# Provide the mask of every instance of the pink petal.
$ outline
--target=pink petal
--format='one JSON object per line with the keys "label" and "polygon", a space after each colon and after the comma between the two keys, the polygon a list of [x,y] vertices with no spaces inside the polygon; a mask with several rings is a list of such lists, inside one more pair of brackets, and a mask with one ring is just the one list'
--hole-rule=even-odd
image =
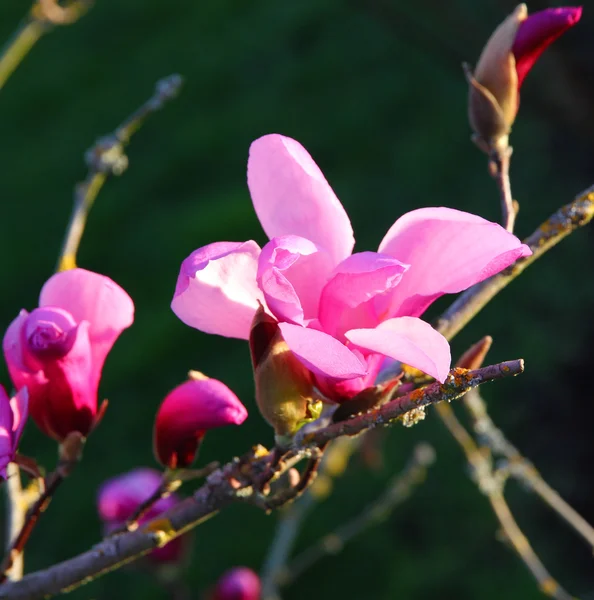
{"label": "pink petal", "polygon": [[6,479],[6,467],[13,457],[14,448],[13,441],[13,415],[10,404],[10,401],[3,387],[0,385],[0,478]]}
{"label": "pink petal", "polygon": [[29,399],[27,387],[26,387],[19,390],[16,394],[10,401],[10,405],[13,416],[12,434],[13,444],[13,451],[16,452],[28,415],[28,405]]}
{"label": "pink petal", "polygon": [[246,567],[235,567],[226,572],[217,583],[212,600],[261,600],[261,584],[258,575],[253,571]]}
{"label": "pink petal", "polygon": [[[124,474],[110,479],[102,484],[98,492],[97,503],[99,515],[103,521],[120,524],[130,518],[141,503],[150,497],[162,482],[162,474],[154,469],[146,468],[138,468]],[[174,506],[179,500],[174,493],[154,504],[150,512],[150,516],[154,516]]]}
{"label": "pink petal", "polygon": [[377,313],[373,299],[395,288],[409,267],[391,256],[370,252],[363,252],[349,256],[336,267],[330,280],[322,291],[319,313],[319,321],[324,331],[339,339],[349,329],[368,327],[374,327],[382,320]]}
{"label": "pink petal", "polygon": [[192,253],[182,264],[171,306],[174,313],[186,324],[204,332],[248,340],[251,322],[260,303],[264,302],[264,298],[256,283],[257,263],[260,252],[259,246],[254,241],[242,242],[217,242],[201,248]]}
{"label": "pink petal", "polygon": [[255,210],[265,232],[270,238],[292,234],[303,237],[328,250],[335,265],[350,254],[354,245],[353,231],[347,214],[319,168],[306,150],[296,140],[276,134],[270,134],[256,140],[251,144],[248,165],[248,184]]}
{"label": "pink petal", "polygon": [[89,337],[92,349],[94,375],[98,380],[106,357],[119,335],[134,322],[134,304],[130,297],[122,288],[109,278],[103,275],[82,269],[76,269],[60,272],[51,277],[41,289],[39,307],[59,307],[69,312],[78,324],[86,320],[89,324]]}
{"label": "pink petal", "polygon": [[562,7],[560,8],[550,8],[532,14],[520,24],[512,49],[514,55],[516,59],[516,70],[518,77],[518,88],[522,86],[523,81],[540,56],[549,45],[580,20],[582,13],[582,7]]}
{"label": "pink petal", "polygon": [[204,377],[204,379],[188,381],[178,386],[168,394],[159,409],[156,418],[154,432],[154,447],[156,456],[161,463],[172,468],[189,466],[193,460],[200,440],[207,430],[228,425],[240,425],[247,417],[247,411],[239,399],[225,384],[215,379]]}
{"label": "pink petal", "polygon": [[443,383],[449,371],[451,359],[449,345],[446,339],[427,323],[417,318],[409,317],[400,317],[385,321],[373,329],[360,329],[352,330],[346,333],[346,338],[356,346],[368,352],[378,353],[402,362],[422,371]]}
{"label": "pink petal", "polygon": [[280,323],[279,326],[283,337],[290,349],[305,366],[316,374],[338,380],[351,379],[367,375],[367,367],[358,357],[339,341],[323,332],[286,323]]}
{"label": "pink petal", "polygon": [[309,240],[296,236],[289,235],[275,238],[265,245],[259,258],[257,278],[271,312],[280,320],[303,325],[305,321],[317,317],[321,290],[326,282],[333,265],[328,253]]}
{"label": "pink petal", "polygon": [[531,254],[531,250],[512,234],[506,231],[500,226],[475,215],[443,207],[418,209],[402,216],[390,229],[380,244],[379,251],[392,256],[403,262],[411,265],[394,292],[389,304],[383,307],[385,318],[396,316],[419,316],[437,298],[446,293],[457,293],[499,272],[514,263],[517,259]]}

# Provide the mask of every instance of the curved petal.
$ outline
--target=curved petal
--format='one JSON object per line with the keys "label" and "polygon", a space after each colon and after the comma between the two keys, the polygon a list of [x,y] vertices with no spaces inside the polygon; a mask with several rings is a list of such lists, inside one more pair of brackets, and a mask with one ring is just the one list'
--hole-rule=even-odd
{"label": "curved petal", "polygon": [[325,332],[339,339],[350,329],[376,326],[382,320],[377,313],[374,300],[377,296],[385,294],[396,287],[409,266],[392,257],[372,252],[362,252],[350,256],[337,266],[331,278],[322,291],[319,310],[319,322]]}
{"label": "curved petal", "polygon": [[259,258],[257,278],[271,312],[280,320],[303,325],[305,320],[309,320],[317,317],[321,291],[332,269],[332,260],[327,252],[309,240],[297,236],[289,235],[274,238],[265,245]]}
{"label": "curved petal", "polygon": [[3,350],[8,369],[15,388],[19,389],[26,384],[25,378],[27,374],[30,374],[30,370],[24,362],[23,351],[23,329],[29,315],[28,311],[22,310],[18,316],[11,322],[4,335],[3,340]]}
{"label": "curved petal", "polygon": [[5,468],[12,458],[14,449],[13,440],[13,413],[10,405],[10,401],[3,387],[0,384],[0,478],[6,478]]}
{"label": "curved petal", "polygon": [[562,7],[546,9],[529,15],[520,25],[513,44],[512,51],[516,59],[516,68],[518,79],[518,89],[522,84],[524,79],[544,50],[561,35],[580,20],[582,13],[582,7]]}
{"label": "curved petal", "polygon": [[41,308],[50,306],[59,307],[69,312],[78,324],[86,320],[89,325],[89,339],[91,343],[93,362],[96,378],[100,372],[106,357],[119,335],[134,322],[134,304],[129,295],[117,284],[107,276],[79,268],[56,273],[46,282],[41,291],[39,304]]}
{"label": "curved petal", "polygon": [[255,210],[265,232],[270,238],[291,234],[301,236],[328,250],[335,265],[350,254],[354,245],[353,231],[347,214],[321,171],[312,158],[299,142],[278,134],[270,134],[257,139],[251,144],[248,163],[248,184]]}
{"label": "curved petal", "polygon": [[475,215],[452,209],[441,207],[419,209],[403,215],[390,229],[380,244],[379,251],[395,257],[411,266],[402,278],[388,305],[383,307],[385,317],[402,316],[420,316],[435,299],[446,293],[457,293],[499,272],[520,258],[531,255],[531,250],[516,237],[498,225]]}
{"label": "curved petal", "polygon": [[219,242],[210,244],[195,251],[182,263],[171,307],[174,313],[186,324],[203,332],[248,340],[251,322],[260,303],[265,301],[256,281],[257,265],[260,249],[254,241],[247,242]]}
{"label": "curved petal", "polygon": [[77,326],[75,333],[75,341],[69,353],[58,359],[41,360],[43,378],[35,379],[36,384],[28,383],[30,415],[43,432],[58,440],[63,440],[71,431],[78,431],[84,435],[89,434],[97,409],[97,390],[100,373],[96,373],[92,357],[92,349],[88,333],[89,325],[85,320]]}
{"label": "curved petal", "polygon": [[358,357],[339,341],[323,332],[286,323],[280,323],[279,327],[283,337],[290,349],[301,362],[314,373],[337,380],[353,379],[367,374],[367,367]]}
{"label": "curved petal", "polygon": [[28,415],[28,391],[26,387],[18,391],[14,397],[10,401],[10,405],[13,416],[12,434],[13,446],[13,451],[16,452]]}
{"label": "curved petal", "polygon": [[417,318],[409,317],[400,317],[385,321],[373,329],[358,329],[349,331],[345,335],[351,343],[365,351],[376,353],[398,360],[424,372],[443,383],[449,371],[451,359],[449,344],[445,338],[427,323]]}
{"label": "curved petal", "polygon": [[171,468],[186,467],[193,461],[199,443],[207,430],[228,425],[240,425],[247,417],[247,410],[233,392],[221,381],[203,376],[204,378],[189,380],[178,386],[168,394],[158,410],[155,422],[153,442],[156,457],[162,464]]}

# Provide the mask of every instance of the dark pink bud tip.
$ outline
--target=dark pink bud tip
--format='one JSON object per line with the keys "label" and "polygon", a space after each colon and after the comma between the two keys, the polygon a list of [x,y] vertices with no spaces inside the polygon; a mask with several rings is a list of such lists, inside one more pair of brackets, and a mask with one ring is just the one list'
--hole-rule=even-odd
{"label": "dark pink bud tip", "polygon": [[582,13],[582,7],[561,7],[547,9],[528,16],[520,25],[512,47],[512,51],[516,59],[516,69],[518,77],[518,89],[523,81],[537,60],[547,47],[566,31],[580,20]]}
{"label": "dark pink bud tip", "polygon": [[214,595],[214,600],[260,600],[261,596],[261,586],[259,577],[255,572],[246,567],[236,567],[226,572],[221,578],[217,584]]}
{"label": "dark pink bud tip", "polygon": [[201,379],[188,381],[177,387],[165,398],[157,413],[154,431],[154,449],[157,460],[165,466],[172,468],[181,468],[189,466],[193,461],[201,441],[207,430],[227,425],[240,425],[247,417],[247,411],[235,394],[220,381],[197,374]]}
{"label": "dark pink bud tip", "polygon": [[72,348],[76,339],[76,323],[73,318],[67,311],[57,308],[39,308],[31,312],[25,324],[24,334],[29,351],[39,359],[56,359],[65,356]]}

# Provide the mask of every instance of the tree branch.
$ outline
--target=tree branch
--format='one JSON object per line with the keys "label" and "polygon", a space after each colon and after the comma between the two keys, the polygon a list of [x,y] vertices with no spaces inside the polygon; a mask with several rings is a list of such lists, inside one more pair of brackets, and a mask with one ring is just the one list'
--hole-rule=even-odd
{"label": "tree branch", "polygon": [[32,6],[29,14],[0,54],[0,89],[4,86],[7,80],[19,65],[38,40],[45,34],[52,30],[55,25],[71,24],[78,20],[91,6],[91,2],[87,0],[74,0],[65,6],[58,5],[57,0],[37,0]]}
{"label": "tree branch", "polygon": [[129,117],[112,133],[99,139],[84,155],[88,168],[88,174],[84,181],[78,184],[75,189],[73,209],[57,264],[56,271],[62,271],[76,267],[76,257],[89,213],[100,190],[110,175],[121,175],[128,166],[128,159],[123,149],[129,142],[131,137],[140,127],[148,116],[159,110],[169,101],[177,96],[183,83],[180,75],[174,74],[158,81],[153,96]]}
{"label": "tree branch", "polygon": [[494,296],[529,266],[573,231],[589,223],[594,216],[594,185],[577,196],[574,200],[557,211],[530,236],[523,241],[530,247],[533,252],[531,256],[521,259],[500,273],[474,286],[459,296],[437,321],[435,328],[450,341]]}
{"label": "tree branch", "polygon": [[[157,547],[163,546],[174,538],[188,531],[233,502],[248,502],[264,508],[260,493],[254,490],[253,482],[258,480],[270,461],[269,455],[260,458],[256,453],[254,459],[236,459],[211,474],[203,485],[195,494],[137,530],[107,538],[85,553],[44,570],[25,576],[21,581],[5,583],[0,589],[0,600],[33,600],[73,589],[131,561]],[[485,382],[519,374],[523,371],[523,360],[514,360],[471,371],[454,368],[443,385],[436,383],[397,398],[370,412],[306,435],[300,445],[290,449],[295,457],[311,458],[312,451],[341,436],[354,435],[380,425],[389,425],[406,412],[440,402],[457,399],[471,389]]]}
{"label": "tree branch", "polygon": [[425,480],[428,468],[432,465],[435,459],[435,450],[428,443],[420,443],[416,447],[408,464],[403,471],[393,476],[389,482],[385,491],[373,502],[366,507],[361,514],[340,526],[336,530],[320,539],[317,543],[297,555],[293,561],[278,573],[278,584],[282,586],[288,585],[297,579],[305,571],[325,556],[331,554],[337,554],[351,540],[367,528],[385,520],[394,509],[408,498],[417,486]]}

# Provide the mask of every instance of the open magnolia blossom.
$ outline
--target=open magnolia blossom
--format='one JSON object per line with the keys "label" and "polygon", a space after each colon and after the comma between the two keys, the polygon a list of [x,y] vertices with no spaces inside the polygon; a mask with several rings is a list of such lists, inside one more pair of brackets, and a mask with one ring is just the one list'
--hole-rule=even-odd
{"label": "open magnolia blossom", "polygon": [[256,213],[270,240],[261,251],[255,241],[213,243],[194,251],[182,264],[172,304],[173,311],[185,323],[204,332],[245,339],[260,304],[278,321],[282,336],[291,351],[315,377],[318,388],[329,398],[336,400],[350,397],[373,383],[385,356],[406,363],[443,382],[450,367],[449,343],[427,323],[419,318],[431,303],[444,294],[459,292],[509,266],[520,257],[529,256],[530,249],[502,227],[472,214],[442,207],[420,209],[405,214],[392,225],[376,251],[353,253],[354,239],[349,217],[313,159],[297,141],[277,134],[261,137],[251,145],[248,167],[248,183]]}
{"label": "open magnolia blossom", "polygon": [[27,388],[23,388],[10,400],[3,387],[0,384],[0,478],[6,479],[7,475],[7,467],[8,463],[13,461],[15,456],[23,429],[27,419],[28,411],[28,395]]}
{"label": "open magnolia blossom", "polygon": [[208,430],[228,425],[240,425],[247,417],[247,411],[235,394],[222,382],[193,371],[191,375],[192,379],[178,386],[167,395],[157,412],[154,429],[153,445],[156,458],[162,465],[173,469],[189,467],[193,461],[203,438]]}
{"label": "open magnolia blossom", "polygon": [[[106,535],[124,525],[127,520],[131,519],[138,508],[144,501],[148,500],[161,484],[162,476],[158,471],[148,468],[138,468],[126,473],[112,478],[104,482],[100,488],[97,497],[97,507],[99,516],[105,525]],[[148,556],[158,563],[177,561],[185,554],[186,540],[183,536],[174,539],[163,547],[153,550]],[[174,492],[156,501],[141,519],[140,523],[148,521],[176,505],[180,499]]]}
{"label": "open magnolia blossom", "polygon": [[481,54],[473,76],[468,73],[470,84],[469,115],[472,126],[478,136],[489,145],[496,144],[498,140],[507,135],[515,119],[519,106],[519,90],[526,76],[545,49],[566,31],[581,19],[582,7],[569,7],[551,8],[528,15],[526,4],[520,4],[511,15],[507,17],[491,36]]}
{"label": "open magnolia blossom", "polygon": [[61,442],[70,432],[77,431],[86,436],[91,429],[98,411],[98,387],[105,359],[121,332],[133,323],[134,305],[127,293],[108,277],[82,269],[77,268],[53,275],[42,288],[38,308],[29,313],[23,310],[7,329],[3,341],[3,348],[10,375],[16,389],[28,388],[31,417],[42,431]]}

